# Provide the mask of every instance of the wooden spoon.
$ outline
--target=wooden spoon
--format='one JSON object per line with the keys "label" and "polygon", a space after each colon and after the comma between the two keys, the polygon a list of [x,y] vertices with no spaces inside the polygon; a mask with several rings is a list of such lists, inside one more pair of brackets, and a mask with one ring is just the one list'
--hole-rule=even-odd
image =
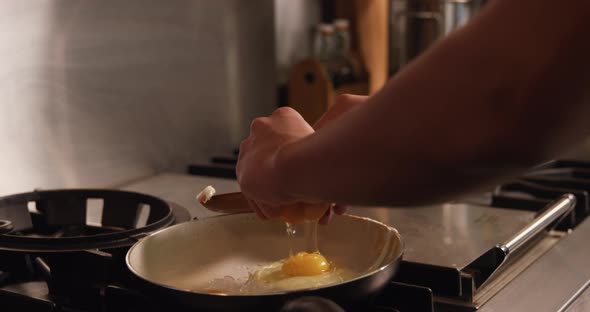
{"label": "wooden spoon", "polygon": [[240,213],[249,212],[253,211],[249,207],[248,202],[241,192],[234,192],[232,193],[226,193],[222,194],[214,195],[207,201],[205,203],[201,202],[201,206],[202,205],[209,210],[220,213]]}

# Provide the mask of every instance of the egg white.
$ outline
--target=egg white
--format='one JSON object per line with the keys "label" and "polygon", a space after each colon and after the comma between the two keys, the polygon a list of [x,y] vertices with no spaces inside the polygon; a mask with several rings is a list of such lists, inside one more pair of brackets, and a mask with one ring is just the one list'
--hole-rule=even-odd
{"label": "egg white", "polygon": [[322,287],[342,282],[352,277],[352,272],[339,268],[337,268],[321,274],[312,276],[289,276],[282,272],[282,267],[284,260],[281,260],[262,267],[251,274],[248,280],[241,289],[241,293],[246,294],[254,294],[280,292]]}

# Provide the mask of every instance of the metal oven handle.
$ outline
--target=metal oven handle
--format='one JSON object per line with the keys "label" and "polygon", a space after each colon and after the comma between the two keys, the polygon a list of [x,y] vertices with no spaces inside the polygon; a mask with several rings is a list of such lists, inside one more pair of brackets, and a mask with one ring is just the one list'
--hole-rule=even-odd
{"label": "metal oven handle", "polygon": [[515,251],[546,228],[553,222],[559,219],[560,217],[565,215],[575,207],[576,203],[576,197],[571,194],[566,194],[561,197],[547,209],[524,228],[506,241],[498,246],[500,248],[504,251],[506,255]]}
{"label": "metal oven handle", "polygon": [[558,221],[576,206],[576,196],[567,193],[554,202],[542,213],[538,216],[530,223],[516,234],[503,243],[497,245],[480,256],[465,267],[462,271],[472,276],[475,289],[481,288],[503,265],[510,254],[514,252],[528,242],[538,234],[543,231],[552,223]]}

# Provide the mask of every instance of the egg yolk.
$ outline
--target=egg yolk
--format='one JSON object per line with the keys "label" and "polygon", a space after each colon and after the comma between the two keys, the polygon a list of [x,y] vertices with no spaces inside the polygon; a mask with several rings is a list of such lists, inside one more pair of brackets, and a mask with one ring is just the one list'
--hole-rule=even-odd
{"label": "egg yolk", "polygon": [[291,276],[309,276],[318,275],[327,271],[330,270],[330,265],[326,258],[317,252],[313,253],[300,252],[295,255],[288,258],[284,262],[281,269],[284,274]]}

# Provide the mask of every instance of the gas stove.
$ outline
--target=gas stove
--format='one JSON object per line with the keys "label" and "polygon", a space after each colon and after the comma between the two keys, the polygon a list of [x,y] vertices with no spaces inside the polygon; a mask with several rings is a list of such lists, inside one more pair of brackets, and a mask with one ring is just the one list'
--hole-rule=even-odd
{"label": "gas stove", "polygon": [[133,283],[131,276],[125,267],[124,257],[130,246],[145,235],[173,224],[190,220],[190,215],[184,208],[149,195],[117,190],[77,189],[35,191],[0,198],[0,219],[4,225],[1,230],[5,234],[0,236],[0,305],[10,311],[100,311],[111,299],[112,287],[117,289]]}
{"label": "gas stove", "polygon": [[[590,253],[584,245],[590,234],[590,221],[585,219],[589,213],[590,163],[564,160],[547,163],[516,179],[499,186],[492,192],[464,198],[453,202],[425,207],[401,208],[352,207],[350,213],[374,218],[396,227],[405,239],[406,251],[398,274],[365,311],[429,312],[434,311],[563,311],[583,307],[590,282]],[[124,256],[129,247],[140,238],[156,230],[195,218],[201,219],[216,215],[198,206],[194,201],[196,191],[207,185],[215,185],[219,192],[236,191],[238,187],[231,173],[235,162],[235,155],[214,158],[212,164],[190,166],[188,174],[163,173],[109,190],[41,190],[0,198],[0,255],[0,306],[8,311],[75,311],[86,312],[183,310],[155,298],[146,296],[124,264]],[[574,209],[527,241],[521,252],[511,256],[498,272],[483,285],[475,282],[481,273],[473,271],[469,265],[491,248],[517,233],[543,211],[561,198],[563,194],[574,194],[576,202]],[[315,311],[312,306],[293,302],[283,311]]]}

